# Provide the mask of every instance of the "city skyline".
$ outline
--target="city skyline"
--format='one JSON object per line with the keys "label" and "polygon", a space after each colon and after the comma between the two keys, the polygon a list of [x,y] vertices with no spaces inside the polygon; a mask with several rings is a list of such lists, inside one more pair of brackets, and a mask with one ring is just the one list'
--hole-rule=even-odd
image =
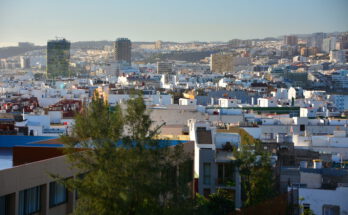
{"label": "city skyline", "polygon": [[30,1],[16,0],[12,1],[2,0],[0,11],[0,46],[12,45],[20,41],[29,41],[39,45],[44,45],[48,40],[58,36],[62,36],[73,42],[78,41],[86,41],[113,40],[118,37],[125,37],[130,38],[134,41],[154,41],[158,40],[183,42],[194,41],[227,41],[234,38],[245,39],[262,38],[272,36],[278,36],[290,34],[304,34],[316,32],[348,31],[348,14],[344,11],[348,7],[348,2],[343,0],[327,1],[293,1],[285,6],[283,2],[273,0],[249,2],[250,1],[235,1],[231,2],[223,0],[216,2],[200,1],[199,3],[192,1],[185,2],[180,0],[173,3],[168,3],[154,0],[144,4],[137,1],[122,2],[118,1],[83,1],[78,0],[71,2],[65,0],[58,2],[38,0]]}

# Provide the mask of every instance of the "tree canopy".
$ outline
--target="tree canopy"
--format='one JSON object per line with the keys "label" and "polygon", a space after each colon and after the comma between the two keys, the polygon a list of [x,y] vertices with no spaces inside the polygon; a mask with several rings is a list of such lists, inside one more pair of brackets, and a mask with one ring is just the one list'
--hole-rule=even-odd
{"label": "tree canopy", "polygon": [[192,203],[191,198],[192,190],[190,184],[192,180],[192,161],[189,155],[185,153],[181,144],[172,147],[166,146],[165,142],[153,139],[158,133],[158,128],[151,129],[152,122],[146,109],[142,96],[138,94],[134,95],[127,103],[125,110],[119,106],[112,109],[102,97],[96,94],[89,105],[76,117],[74,126],[71,135],[61,137],[65,145],[65,151],[72,168],[77,169],[76,176],[64,182],[71,191],[77,190],[78,200],[74,214],[99,214],[103,215],[114,214],[175,214],[179,211],[184,214],[192,212]]}
{"label": "tree canopy", "polygon": [[260,141],[249,137],[244,137],[242,134],[242,143],[239,149],[234,151],[234,154],[236,158],[236,164],[238,168],[241,177],[242,193],[243,206],[246,207],[256,204],[271,198],[275,196],[276,192],[274,181],[275,181],[272,168],[271,162],[270,155],[262,149]]}

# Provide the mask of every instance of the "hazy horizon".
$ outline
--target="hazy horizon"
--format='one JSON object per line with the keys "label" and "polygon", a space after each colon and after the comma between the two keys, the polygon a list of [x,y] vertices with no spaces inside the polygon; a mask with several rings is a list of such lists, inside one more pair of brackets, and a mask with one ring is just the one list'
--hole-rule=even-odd
{"label": "hazy horizon", "polygon": [[348,30],[348,14],[346,10],[348,6],[348,0],[309,0],[305,1],[297,0],[291,1],[267,0],[261,1],[221,0],[213,2],[207,0],[197,1],[191,0],[187,1],[179,0],[172,2],[156,0],[151,0],[147,2],[132,0],[125,2],[121,1],[103,0],[98,1],[88,0],[61,1],[45,0],[0,0],[0,47],[11,45],[26,41],[45,46],[47,40],[53,39],[57,36],[64,37],[72,42],[83,41],[97,41],[106,40],[111,41],[119,37],[126,37],[134,41],[140,41],[147,42],[159,40],[166,41],[185,42],[200,41],[204,42],[213,41],[227,41],[231,39],[250,39],[270,37],[277,37],[290,34],[307,34],[315,32],[343,32]]}

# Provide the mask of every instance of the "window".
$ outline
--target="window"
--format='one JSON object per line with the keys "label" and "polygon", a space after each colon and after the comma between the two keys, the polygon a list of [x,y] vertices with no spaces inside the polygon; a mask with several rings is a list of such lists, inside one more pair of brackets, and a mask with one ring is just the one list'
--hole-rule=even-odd
{"label": "window", "polygon": [[49,198],[50,207],[52,207],[66,202],[67,200],[67,191],[64,185],[60,183],[56,182],[51,182],[49,186],[49,194],[50,200]]}
{"label": "window", "polygon": [[8,196],[1,196],[0,199],[0,215],[7,215],[8,213]]}
{"label": "window", "polygon": [[218,185],[231,186],[235,186],[234,173],[234,167],[232,163],[219,163],[218,166],[218,182],[217,180]]}
{"label": "window", "polygon": [[300,126],[300,131],[305,131],[305,126],[306,125],[302,124]]}
{"label": "window", "polygon": [[40,211],[40,190],[41,192],[40,186],[39,186],[28,189],[24,190],[23,190],[19,192],[19,210],[18,214],[21,215],[27,215],[32,214],[36,212]]}
{"label": "window", "polygon": [[306,210],[310,210],[310,204],[304,203],[303,205],[303,209]]}
{"label": "window", "polygon": [[340,213],[340,208],[339,206],[327,205],[323,205],[323,215],[339,215]]}
{"label": "window", "polygon": [[208,185],[210,185],[211,181],[211,164],[209,163],[203,163],[203,184]]}

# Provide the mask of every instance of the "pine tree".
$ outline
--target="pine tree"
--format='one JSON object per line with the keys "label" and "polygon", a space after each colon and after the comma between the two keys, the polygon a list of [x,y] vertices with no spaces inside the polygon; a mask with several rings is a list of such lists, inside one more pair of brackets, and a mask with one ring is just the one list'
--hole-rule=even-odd
{"label": "pine tree", "polygon": [[192,160],[183,150],[181,144],[174,147],[166,146],[166,141],[153,139],[158,133],[158,128],[151,129],[152,124],[141,94],[134,94],[129,101],[124,112],[120,106],[112,108],[100,96],[96,94],[89,105],[77,116],[72,135],[61,137],[65,144],[65,151],[72,167],[78,171],[75,177],[64,182],[71,191],[76,190],[78,195],[78,202],[74,214],[99,214],[103,215],[114,214],[170,214],[190,212],[192,207],[189,182],[192,181]]}

